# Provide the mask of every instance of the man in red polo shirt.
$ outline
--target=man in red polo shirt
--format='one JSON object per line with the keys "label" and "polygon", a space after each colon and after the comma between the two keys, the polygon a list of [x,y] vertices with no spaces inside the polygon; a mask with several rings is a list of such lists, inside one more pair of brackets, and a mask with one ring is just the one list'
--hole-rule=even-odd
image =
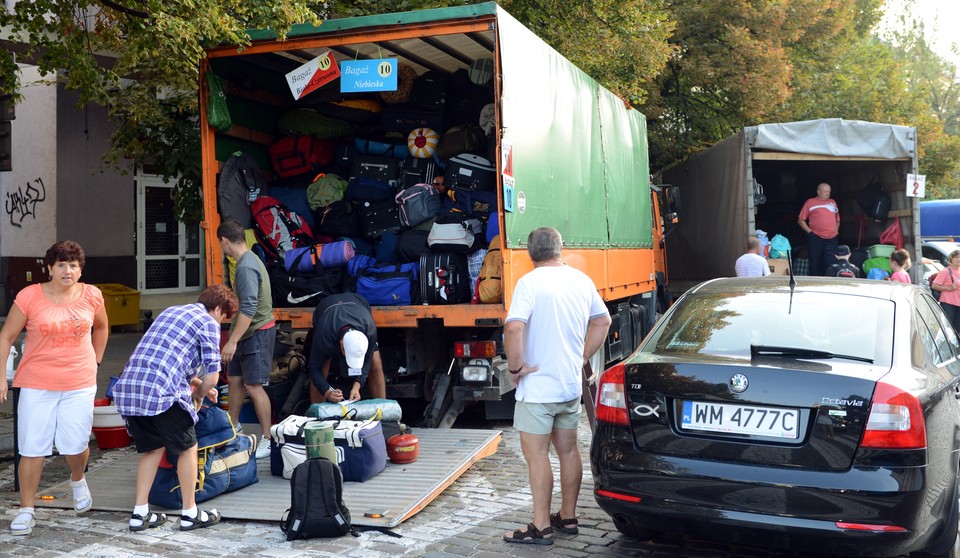
{"label": "man in red polo shirt", "polygon": [[806,201],[801,210],[798,220],[799,226],[807,233],[808,241],[809,262],[810,276],[823,276],[827,265],[835,264],[835,253],[838,243],[838,236],[840,220],[838,205],[831,197],[831,186],[826,183],[820,183],[817,189],[817,196]]}

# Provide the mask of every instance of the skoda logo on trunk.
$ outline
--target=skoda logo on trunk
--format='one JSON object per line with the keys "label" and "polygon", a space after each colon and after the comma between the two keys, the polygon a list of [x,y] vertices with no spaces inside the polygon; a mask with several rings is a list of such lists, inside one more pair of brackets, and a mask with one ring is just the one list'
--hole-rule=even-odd
{"label": "skoda logo on trunk", "polygon": [[748,388],[749,382],[748,378],[743,374],[737,374],[733,375],[730,379],[729,384],[731,390],[735,393],[742,393]]}

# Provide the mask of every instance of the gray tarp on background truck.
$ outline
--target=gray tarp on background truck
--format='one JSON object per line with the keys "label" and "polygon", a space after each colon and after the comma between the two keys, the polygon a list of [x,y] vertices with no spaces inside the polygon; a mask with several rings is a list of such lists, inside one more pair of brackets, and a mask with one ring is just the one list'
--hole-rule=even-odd
{"label": "gray tarp on background truck", "polygon": [[[865,247],[878,243],[880,233],[896,217],[900,217],[905,240],[912,255],[916,250],[912,239],[919,235],[916,198],[908,198],[903,191],[907,173],[915,173],[917,168],[915,131],[913,127],[836,119],[768,124],[749,127],[663,173],[662,183],[681,187],[684,218],[667,238],[667,256],[670,263],[671,283],[681,287],[677,294],[700,281],[734,274],[733,263],[745,250],[746,237],[760,228],[770,235],[781,234],[791,240],[796,257],[805,257],[806,240],[796,222],[804,200],[814,196],[819,182],[830,182],[841,212],[841,243]],[[863,213],[856,200],[865,190],[878,184],[893,199],[889,219],[879,222],[870,219],[862,225],[857,217]],[[767,203],[755,205],[754,193],[757,182],[762,186]]]}

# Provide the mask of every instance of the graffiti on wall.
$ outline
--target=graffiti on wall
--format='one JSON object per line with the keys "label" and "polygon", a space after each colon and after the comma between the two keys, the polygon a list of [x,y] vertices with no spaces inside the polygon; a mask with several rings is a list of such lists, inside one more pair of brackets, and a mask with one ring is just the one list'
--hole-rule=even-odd
{"label": "graffiti on wall", "polygon": [[22,186],[15,191],[6,193],[5,206],[5,210],[9,217],[12,225],[19,228],[22,227],[23,221],[29,216],[36,220],[36,214],[37,204],[46,200],[46,191],[42,178],[38,177],[27,184],[25,188]]}

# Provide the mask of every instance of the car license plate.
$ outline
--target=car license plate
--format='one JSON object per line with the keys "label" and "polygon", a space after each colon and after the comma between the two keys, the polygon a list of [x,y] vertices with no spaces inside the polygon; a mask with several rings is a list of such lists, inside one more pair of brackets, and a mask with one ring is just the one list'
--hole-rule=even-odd
{"label": "car license plate", "polygon": [[788,439],[797,439],[799,435],[799,410],[795,409],[739,405],[697,401],[682,401],[681,429],[744,435],[755,435]]}

